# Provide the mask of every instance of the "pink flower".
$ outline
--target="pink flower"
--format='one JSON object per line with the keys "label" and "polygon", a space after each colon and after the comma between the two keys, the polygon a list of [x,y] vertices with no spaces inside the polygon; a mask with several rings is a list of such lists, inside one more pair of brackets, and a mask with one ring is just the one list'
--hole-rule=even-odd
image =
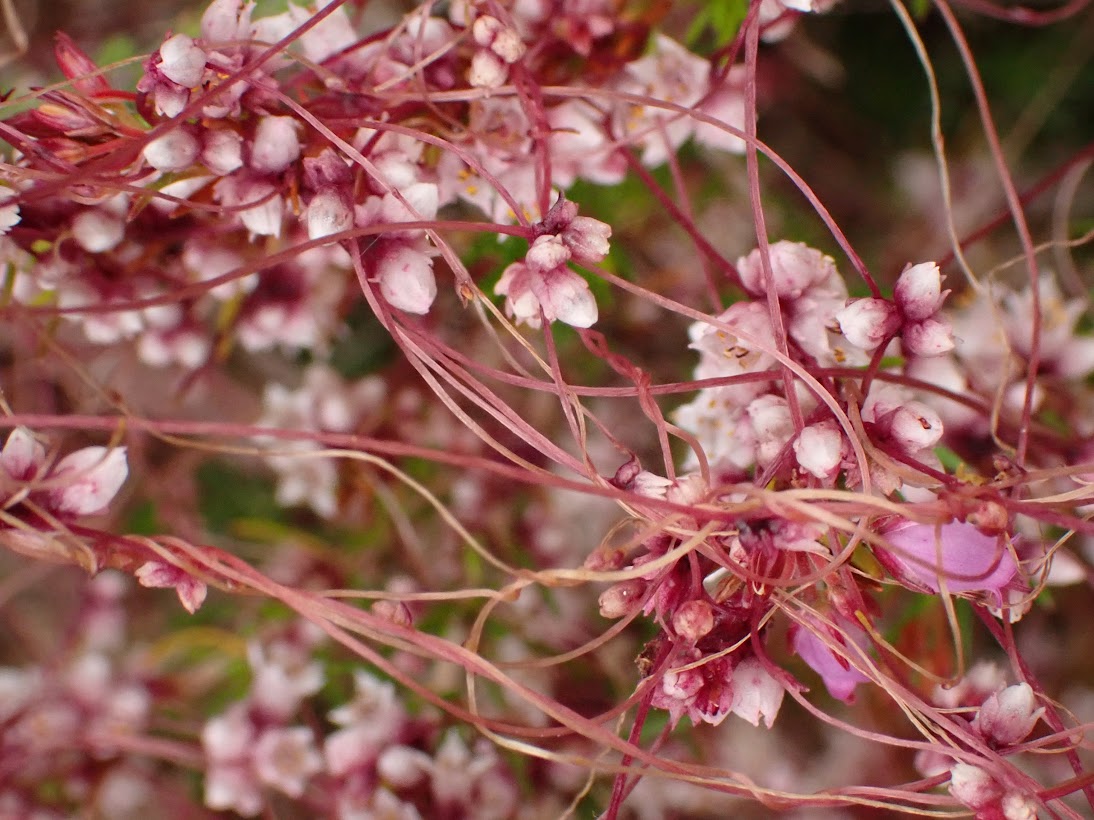
{"label": "pink flower", "polygon": [[971,764],[957,763],[951,769],[950,791],[956,799],[969,808],[986,810],[990,806],[1000,800],[1004,791],[1001,785],[984,770]]}
{"label": "pink flower", "polygon": [[924,357],[935,357],[940,356],[954,349],[955,345],[952,327],[947,323],[931,317],[922,321],[906,324],[901,334],[903,350],[910,355]]}
{"label": "pink flower", "polygon": [[259,737],[253,748],[253,763],[255,772],[261,782],[294,798],[300,798],[303,794],[309,779],[322,770],[323,760],[315,746],[314,736],[311,730],[303,726],[265,730]]}
{"label": "pink flower", "polygon": [[1018,573],[1015,559],[999,537],[986,535],[971,524],[955,521],[938,526],[903,521],[885,532],[884,536],[893,549],[877,548],[875,553],[881,563],[900,581],[913,589],[938,593],[944,583],[948,592],[987,592],[1000,605],[1003,600],[1003,590]]}
{"label": "pink flower", "polygon": [[259,121],[251,147],[250,166],[259,173],[281,173],[300,157],[301,149],[298,134],[299,123],[293,118],[281,116],[267,116]]}
{"label": "pink flower", "polygon": [[174,172],[186,170],[194,164],[201,153],[201,145],[197,138],[187,130],[176,127],[148,143],[143,150],[144,159],[155,169],[164,172]]}

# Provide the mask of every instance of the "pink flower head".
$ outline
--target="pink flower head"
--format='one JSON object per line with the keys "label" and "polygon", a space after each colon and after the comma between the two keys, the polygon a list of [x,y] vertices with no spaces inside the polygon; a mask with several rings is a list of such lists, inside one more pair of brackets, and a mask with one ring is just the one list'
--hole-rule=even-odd
{"label": "pink flower head", "polygon": [[869,682],[869,678],[841,655],[837,655],[819,635],[821,631],[835,644],[846,646],[849,638],[861,647],[866,641],[866,636],[862,629],[846,622],[838,632],[823,624],[812,624],[807,627],[795,624],[791,629],[791,639],[794,652],[820,676],[829,692],[834,697],[849,704],[853,699],[854,691],[859,683]]}
{"label": "pink flower head", "polygon": [[1016,575],[1018,565],[1000,537],[985,535],[972,524],[954,521],[939,526],[903,521],[885,531],[884,536],[893,549],[877,548],[875,553],[881,563],[900,581],[913,589],[938,593],[944,584],[948,592],[988,592],[999,606],[1004,600],[1003,591]]}

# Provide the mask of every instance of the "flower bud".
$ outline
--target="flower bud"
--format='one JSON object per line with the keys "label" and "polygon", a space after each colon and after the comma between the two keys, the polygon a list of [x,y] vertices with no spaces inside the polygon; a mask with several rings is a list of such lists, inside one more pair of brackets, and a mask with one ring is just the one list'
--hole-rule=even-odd
{"label": "flower bud", "polygon": [[975,809],[983,808],[1000,799],[1003,794],[1003,789],[988,773],[979,767],[963,763],[956,763],[951,770],[950,790],[956,799],[966,806]]}
{"label": "flower bud", "polygon": [[197,46],[191,38],[184,34],[176,34],[161,45],[159,70],[168,79],[186,88],[191,88],[200,84],[205,71],[206,57],[204,50]]}
{"label": "flower bud", "polygon": [[866,298],[853,301],[835,315],[843,334],[851,344],[865,350],[873,350],[900,328],[901,320],[899,313],[893,304],[882,299]]}
{"label": "flower bud", "polygon": [[762,717],[767,728],[771,728],[780,708],[785,692],[784,687],[772,676],[758,659],[750,657],[737,664],[732,673],[732,697],[730,711],[757,727]]}
{"label": "flower bud", "polygon": [[933,447],[940,440],[943,433],[943,423],[936,412],[920,402],[912,401],[894,411],[890,419],[890,433],[895,443],[908,453],[913,454],[927,448]]}
{"label": "flower bud", "polygon": [[281,116],[266,116],[258,123],[251,148],[250,166],[258,172],[277,173],[284,171],[300,157],[301,148],[297,133],[298,123],[293,117]]}
{"label": "flower bud", "polygon": [[414,314],[427,314],[437,294],[437,287],[432,268],[432,260],[424,253],[406,245],[399,245],[387,250],[377,267],[381,293],[386,301],[395,308]]}
{"label": "flower bud", "polygon": [[834,477],[842,460],[843,438],[837,425],[832,420],[825,420],[804,428],[793,444],[794,453],[799,465],[807,472],[822,480],[828,480]]}
{"label": "flower bud", "polygon": [[309,239],[316,239],[346,230],[353,226],[354,216],[353,211],[345,196],[332,188],[318,192],[307,207],[306,220]]}
{"label": "flower bud", "polygon": [[537,238],[528,250],[525,260],[526,265],[532,270],[541,273],[547,273],[565,264],[571,258],[571,251],[559,236],[545,235]]}
{"label": "flower bud", "polygon": [[646,582],[640,579],[631,579],[614,585],[601,594],[598,600],[601,617],[612,619],[623,617],[633,611],[641,599],[646,589]]}
{"label": "flower bud", "polygon": [[74,219],[72,225],[73,239],[88,253],[100,253],[110,250],[118,245],[125,236],[125,223],[120,217],[97,208],[93,208],[79,213]]}
{"label": "flower bud", "polygon": [[204,142],[201,157],[203,163],[210,171],[219,176],[224,176],[242,167],[242,137],[236,131],[228,129],[207,130],[203,136]]}
{"label": "flower bud", "polygon": [[673,615],[673,628],[677,635],[688,642],[693,643],[705,636],[714,628],[714,613],[709,603],[703,600],[691,600],[679,607]]}
{"label": "flower bud", "polygon": [[937,265],[931,261],[907,267],[898,279],[894,289],[894,299],[907,320],[917,322],[932,316],[941,306],[949,291],[941,292],[941,276]]}
{"label": "flower bud", "polygon": [[955,345],[952,329],[948,323],[933,318],[929,318],[924,320],[908,324],[903,328],[901,337],[904,350],[909,355],[924,357],[931,357],[940,356],[954,349]]}
{"label": "flower bud", "polygon": [[186,170],[195,163],[202,149],[197,138],[188,131],[180,128],[173,128],[163,135],[148,143],[143,150],[144,159],[155,169],[164,172],[174,172]]}
{"label": "flower bud", "polygon": [[608,254],[610,247],[608,240],[612,233],[611,227],[605,223],[589,217],[578,217],[572,219],[567,228],[562,231],[560,237],[578,262],[587,263],[597,263],[603,260]]}
{"label": "flower bud", "polygon": [[1032,688],[1025,682],[1008,687],[990,696],[982,705],[973,723],[974,727],[987,739],[993,741],[1000,746],[1010,746],[1021,742],[1031,731],[1044,712],[1044,707],[1036,708],[1036,699]]}
{"label": "flower bud", "polygon": [[98,67],[76,44],[70,36],[61,32],[57,32],[54,50],[57,63],[60,69],[78,91],[87,96],[110,90],[109,81],[101,74],[88,76],[98,71]]}
{"label": "flower bud", "polygon": [[508,66],[503,60],[491,51],[487,50],[479,50],[473,55],[467,77],[469,83],[472,87],[490,89],[498,88],[504,83],[508,75]]}

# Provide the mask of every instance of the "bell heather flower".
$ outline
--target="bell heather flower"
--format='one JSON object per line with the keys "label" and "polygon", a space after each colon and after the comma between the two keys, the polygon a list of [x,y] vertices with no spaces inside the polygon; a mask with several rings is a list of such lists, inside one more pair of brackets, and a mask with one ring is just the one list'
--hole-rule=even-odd
{"label": "bell heather flower", "polygon": [[986,535],[971,524],[955,521],[940,525],[922,524],[905,520],[889,527],[882,535],[893,549],[875,547],[875,556],[898,580],[914,589],[938,593],[944,584],[947,592],[986,592],[999,605],[1004,601],[1003,592],[1015,577],[1017,570],[1015,559],[1000,537]]}
{"label": "bell heather flower", "polygon": [[840,631],[836,631],[826,625],[816,622],[808,625],[794,624],[791,628],[791,642],[795,653],[819,675],[832,696],[847,703],[853,702],[855,688],[859,684],[871,680],[841,655],[837,655],[819,635],[821,631],[832,642],[846,646],[849,638],[861,647],[866,643],[866,635],[860,627],[841,619]]}

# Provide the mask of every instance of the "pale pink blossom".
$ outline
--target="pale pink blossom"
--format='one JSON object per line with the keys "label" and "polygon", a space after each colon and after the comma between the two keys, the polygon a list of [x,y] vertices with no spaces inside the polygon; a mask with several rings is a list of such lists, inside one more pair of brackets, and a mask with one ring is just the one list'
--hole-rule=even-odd
{"label": "pale pink blossom", "polygon": [[242,136],[237,132],[230,129],[217,128],[205,130],[202,136],[203,145],[201,156],[202,163],[213,173],[219,176],[224,176],[238,169],[243,166],[242,151]]}
{"label": "pale pink blossom", "polygon": [[931,261],[906,267],[900,276],[894,288],[894,300],[907,320],[917,322],[931,317],[939,310],[949,292],[941,290],[941,276],[937,265]]}
{"label": "pale pink blossom", "polygon": [[308,205],[305,218],[309,239],[315,239],[342,232],[353,227],[354,215],[349,199],[342,191],[332,188],[328,188],[317,193]]}
{"label": "pale pink blossom", "polygon": [[102,512],[114,497],[128,476],[126,448],[88,447],[66,456],[51,469],[48,477],[56,486],[48,492],[52,507],[57,513],[75,516],[90,515]]}
{"label": "pale pink blossom", "polygon": [[201,18],[201,35],[207,43],[221,43],[241,39],[248,39],[250,34],[250,16],[255,6],[254,2],[239,0],[212,0]]}
{"label": "pale pink blossom", "polygon": [[307,648],[287,641],[276,641],[264,646],[256,642],[248,643],[248,658],[252,671],[251,697],[255,707],[271,717],[284,719],[294,713],[303,699],[319,691],[325,680],[323,667],[312,659]]}
{"label": "pale pink blossom", "polygon": [[218,181],[214,188],[215,196],[224,206],[240,209],[235,212],[245,228],[254,236],[281,236],[284,201],[272,184],[262,179],[242,178],[235,175],[225,177]]}
{"label": "pale pink blossom", "polygon": [[513,263],[505,269],[495,288],[495,294],[506,296],[506,311],[518,321],[533,327],[540,327],[541,315],[549,322],[559,320],[576,327],[583,328],[592,326],[597,321],[597,305],[588,285],[582,277],[565,267],[559,267],[542,274],[523,263]]}
{"label": "pale pink blossom", "polygon": [[931,318],[905,325],[901,333],[902,346],[906,353],[913,356],[926,357],[935,357],[940,356],[954,349],[955,345],[953,330],[951,326],[946,322]]}
{"label": "pale pink blossom", "polygon": [[107,212],[99,207],[82,211],[72,221],[72,235],[77,244],[89,253],[103,253],[116,247],[125,237],[125,220],[119,215]]}
{"label": "pale pink blossom", "polygon": [[[825,284],[838,275],[834,259],[802,243],[782,240],[772,244],[768,250],[772,277],[771,284],[780,297],[796,299],[815,286]],[[737,268],[743,285],[750,293],[759,296],[767,292],[763,271],[761,251],[757,248],[737,260]]]}
{"label": "pale pink blossom", "polygon": [[503,85],[508,76],[509,68],[507,63],[500,57],[490,50],[483,49],[474,52],[467,75],[468,84],[474,88],[495,89]]}
{"label": "pale pink blossom", "polygon": [[432,758],[420,750],[404,745],[393,745],[383,750],[376,762],[377,773],[383,781],[399,789],[408,789],[417,787],[429,773],[432,767]]}
{"label": "pale pink blossom", "polygon": [[784,687],[771,675],[760,661],[753,656],[739,662],[734,668],[731,685],[733,692],[730,711],[757,727],[761,718],[770,730],[779,711],[785,692]]}

